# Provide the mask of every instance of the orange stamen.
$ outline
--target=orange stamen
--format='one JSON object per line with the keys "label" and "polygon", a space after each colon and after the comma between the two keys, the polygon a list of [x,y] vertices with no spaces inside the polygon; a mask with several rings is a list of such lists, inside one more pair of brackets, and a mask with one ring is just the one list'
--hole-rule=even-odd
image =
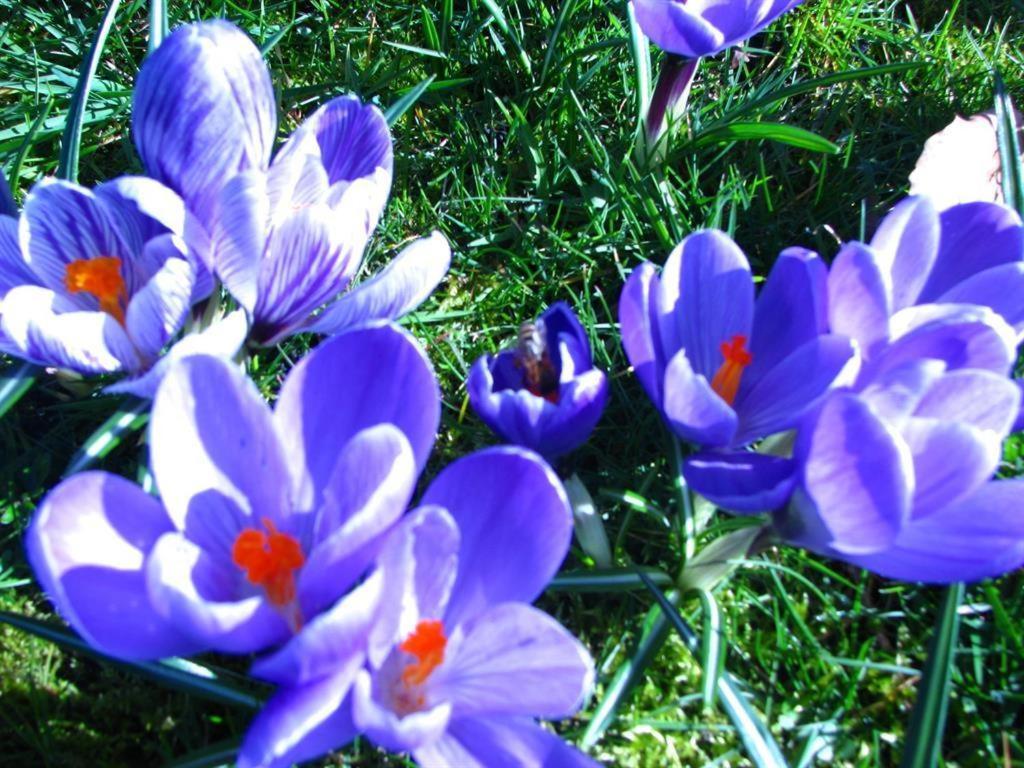
{"label": "orange stamen", "polygon": [[743,371],[752,361],[752,356],[746,348],[746,336],[739,334],[735,334],[730,341],[722,342],[720,347],[724,361],[714,376],[711,383],[711,388],[731,406],[737,395]]}
{"label": "orange stamen", "polygon": [[235,541],[232,550],[232,561],[240,568],[246,571],[246,576],[250,583],[263,587],[271,603],[278,607],[286,606],[296,598],[295,571],[303,566],[305,559],[298,541],[290,535],[278,532],[270,519],[264,517],[262,522],[268,533],[250,527],[241,531]]}
{"label": "orange stamen", "polygon": [[418,660],[407,665],[401,675],[402,682],[408,686],[420,685],[428,678],[435,668],[443,662],[447,639],[443,630],[443,623],[438,620],[421,620],[406,640],[398,646],[400,650],[413,656]]}
{"label": "orange stamen", "polygon": [[70,293],[86,292],[99,299],[100,309],[115,318],[123,326],[125,322],[125,312],[128,301],[126,285],[121,274],[121,258],[110,256],[102,256],[97,258],[76,260],[66,265],[65,284]]}

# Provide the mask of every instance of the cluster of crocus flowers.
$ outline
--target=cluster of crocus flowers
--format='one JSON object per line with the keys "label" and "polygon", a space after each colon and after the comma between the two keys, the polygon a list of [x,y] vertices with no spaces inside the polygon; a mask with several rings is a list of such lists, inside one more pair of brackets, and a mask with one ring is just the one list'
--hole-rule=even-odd
{"label": "cluster of crocus flowers", "polygon": [[[683,473],[692,488],[725,509],[738,513],[771,512],[777,533],[789,541],[898,579],[940,582],[974,580],[1003,573],[1024,563],[1024,480],[991,480],[999,464],[1002,442],[1017,421],[1021,399],[1020,384],[1008,378],[1017,355],[1024,300],[1024,228],[1014,212],[997,204],[970,203],[937,213],[926,198],[908,198],[885,219],[870,244],[848,243],[828,270],[815,254],[793,248],[781,254],[752,310],[752,285],[743,255],[726,236],[710,231],[689,236],[669,258],[660,280],[648,263],[634,270],[619,301],[623,344],[640,380],[674,432],[702,448],[686,460]],[[764,452],[743,449],[769,436],[777,436]]]}
{"label": "cluster of crocus flowers", "polygon": [[147,173],[176,190],[210,235],[209,267],[250,317],[250,342],[269,346],[291,334],[308,331],[331,335],[369,320],[398,318],[420,305],[446,273],[451,258],[448,243],[439,232],[410,244],[378,275],[346,291],[362,265],[363,254],[386,204],[392,179],[393,154],[390,132],[381,111],[351,95],[335,98],[310,115],[270,158],[277,127],[276,104],[269,71],[258,49],[244,33],[226,22],[212,21],[182,26],[174,31],[144,63],[135,89],[132,120],[134,140]]}
{"label": "cluster of crocus flowers", "polygon": [[573,450],[587,440],[600,418],[608,398],[607,381],[604,373],[593,366],[589,339],[578,319],[565,302],[556,302],[536,319],[521,326],[515,348],[501,351],[496,356],[484,355],[474,363],[466,383],[471,405],[484,422],[495,432],[509,442],[529,448],[552,460]]}

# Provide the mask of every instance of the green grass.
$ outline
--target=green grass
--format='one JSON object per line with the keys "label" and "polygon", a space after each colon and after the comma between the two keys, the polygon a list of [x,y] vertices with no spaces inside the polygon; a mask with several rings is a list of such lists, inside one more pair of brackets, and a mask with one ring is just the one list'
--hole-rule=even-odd
{"label": "green grass", "polygon": [[[667,436],[624,359],[617,337],[615,308],[624,275],[644,257],[657,263],[691,230],[712,225],[731,231],[762,275],[782,247],[804,245],[832,257],[840,240],[858,238],[902,195],[924,140],[953,117],[991,107],[991,66],[1001,67],[1011,96],[1024,101],[1024,6],[1006,1],[811,0],[750,43],[743,56],[720,56],[703,63],[691,101],[688,133],[675,138],[664,174],[643,173],[631,163],[637,96],[624,2],[571,1],[556,40],[552,36],[561,7],[551,0],[496,0],[500,21],[478,0],[457,1],[449,21],[437,2],[297,2],[170,4],[171,23],[225,15],[262,43],[277,40],[269,55],[285,131],[335,93],[354,92],[386,108],[431,75],[436,79],[395,126],[395,187],[368,261],[379,265],[407,240],[437,227],[454,243],[453,271],[435,295],[407,324],[429,350],[444,392],[443,423],[427,478],[455,457],[495,441],[466,406],[464,376],[476,356],[512,342],[517,326],[555,299],[569,299],[592,334],[597,363],[611,374],[612,401],[592,440],[559,468],[580,473],[603,511],[618,559],[678,571],[681,544],[664,521],[674,515]],[[773,549],[749,560],[715,595],[727,621],[725,666],[743,681],[792,765],[809,765],[820,746],[837,766],[897,765],[941,591],[889,582],[791,549]],[[248,713],[176,693],[4,627],[0,630],[0,765],[146,765],[168,761],[242,735]],[[54,172],[71,91],[104,7],[66,0],[32,5],[0,0],[0,161],[21,196],[37,178]],[[943,757],[949,766],[1024,765],[1020,724],[1024,702],[1024,583],[1020,573],[968,588]],[[0,423],[0,608],[48,617],[48,604],[31,582],[19,541],[30,514],[76,449],[118,404],[83,381],[43,379]],[[593,754],[612,765],[631,766],[748,765],[732,725],[719,711],[702,708],[700,667],[673,634]],[[125,1],[101,61],[86,115],[79,179],[89,184],[139,168],[128,134],[131,83],[146,50],[147,7]],[[614,594],[548,592],[541,604],[574,630],[592,650],[600,672],[596,696],[580,716],[558,728],[578,740],[613,674],[627,656],[653,598],[641,590]],[[840,147],[834,156],[767,141],[709,144],[699,138],[733,120],[781,123],[810,130]],[[311,340],[261,353],[250,369],[268,397]],[[774,101],[783,89],[837,72],[916,61],[921,68],[840,82]],[[130,439],[108,459],[106,467],[133,477],[140,446]],[[403,765],[360,744],[343,758],[355,765]],[[1017,441],[1007,449],[1007,474],[1020,474],[1024,449]],[[651,500],[651,510],[640,511],[619,501],[626,490]],[[681,612],[699,627],[699,602],[687,597]],[[566,567],[587,567],[581,552],[572,552]],[[214,659],[241,671],[243,661]],[[730,522],[720,516],[708,535]]]}

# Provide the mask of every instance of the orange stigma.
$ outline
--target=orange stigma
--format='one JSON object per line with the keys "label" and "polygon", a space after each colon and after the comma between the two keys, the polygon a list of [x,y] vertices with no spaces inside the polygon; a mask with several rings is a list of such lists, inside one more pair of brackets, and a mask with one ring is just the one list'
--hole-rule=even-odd
{"label": "orange stigma", "polygon": [[730,341],[722,342],[720,347],[724,360],[712,379],[711,388],[731,406],[735,401],[744,369],[752,362],[752,356],[746,348],[746,336],[739,334],[735,334]]}
{"label": "orange stigma", "polygon": [[121,259],[113,256],[102,256],[90,259],[81,259],[70,262],[66,267],[65,282],[67,289],[70,293],[89,293],[99,300],[100,309],[113,317],[123,326],[125,322],[125,311],[128,301],[126,285],[121,274]]}
{"label": "orange stigma", "polygon": [[408,686],[417,686],[422,684],[443,661],[447,639],[444,634],[442,621],[438,620],[421,620],[406,640],[398,646],[400,650],[415,657],[417,661],[407,665],[401,675],[402,682]]}
{"label": "orange stigma", "polygon": [[298,541],[291,535],[278,532],[270,519],[263,517],[262,522],[268,533],[249,527],[241,531],[235,541],[232,550],[232,561],[240,568],[246,571],[246,577],[253,584],[263,587],[270,602],[277,607],[287,606],[294,600],[296,592],[294,571],[302,567],[305,559]]}

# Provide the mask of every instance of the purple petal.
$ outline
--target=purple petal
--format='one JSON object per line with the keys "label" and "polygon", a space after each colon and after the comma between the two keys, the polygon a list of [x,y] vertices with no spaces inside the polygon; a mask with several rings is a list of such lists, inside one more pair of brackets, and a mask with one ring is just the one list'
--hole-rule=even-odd
{"label": "purple petal", "polygon": [[1009,432],[1020,405],[1021,391],[1014,381],[987,371],[965,369],[947,373],[934,383],[916,406],[915,415],[920,417],[961,422],[990,434],[999,443]]}
{"label": "purple petal", "polygon": [[195,653],[203,646],[182,634],[177,626],[164,620],[153,608],[148,597],[143,569],[144,559],[160,537],[174,528],[158,501],[124,479],[101,472],[85,472],[69,478],[50,492],[41,503],[26,534],[26,547],[35,575],[61,615],[95,648],[119,658],[152,659],[170,655]]}
{"label": "purple petal", "polygon": [[282,685],[292,686],[305,685],[349,666],[354,658],[360,667],[365,657],[368,633],[380,610],[383,579],[379,573],[373,575],[340,600],[328,611],[315,616],[286,644],[274,653],[255,662],[251,671],[254,676]]}
{"label": "purple petal", "polygon": [[207,224],[215,220],[219,190],[235,174],[253,168],[266,169],[276,129],[276,105],[269,73],[258,49],[242,31],[222,20],[179,26],[143,64],[135,85],[132,116],[132,134],[147,174],[177,191],[191,210]]}
{"label": "purple petal", "polygon": [[352,717],[357,728],[376,744],[394,752],[408,752],[430,743],[442,736],[450,718],[451,706],[447,702],[399,717],[387,701],[381,702],[375,696],[375,685],[370,673],[364,670],[356,677],[352,691]]}
{"label": "purple petal", "polygon": [[266,247],[270,217],[270,206],[266,185],[266,175],[257,170],[239,174],[225,184],[220,197],[220,212],[216,224],[213,249],[214,271],[238,303],[251,314],[257,304],[260,267]]}
{"label": "purple petal", "polygon": [[933,301],[970,276],[999,265],[1020,261],[1024,252],[1024,229],[1018,216],[1012,209],[997,203],[976,202],[956,205],[941,212],[941,237],[938,255],[928,281],[920,295],[918,302]]}
{"label": "purple petal", "polygon": [[855,349],[851,340],[844,336],[826,335],[810,339],[765,374],[754,387],[738,397],[735,407],[739,418],[739,426],[732,443],[739,445],[794,427],[799,420],[835,382],[854,359]]}
{"label": "purple petal", "polygon": [[335,670],[332,674],[300,687],[284,688],[271,698],[252,722],[239,751],[237,762],[238,768],[288,768],[295,763],[312,759],[344,746],[359,734],[352,721],[350,704],[346,699],[358,666],[358,660]]}
{"label": "purple petal", "polygon": [[330,185],[317,142],[312,135],[304,135],[300,141],[293,135],[285,145],[287,150],[278,153],[266,176],[266,189],[272,217],[278,221],[290,211],[310,205],[326,202]]}
{"label": "purple petal", "polygon": [[174,625],[203,642],[204,647],[228,653],[249,653],[258,651],[285,640],[289,635],[288,621],[263,596],[245,583],[244,572],[228,559],[206,552],[183,535],[168,532],[157,541],[146,563],[146,584],[152,601],[158,612]]}
{"label": "purple petal", "polygon": [[[590,342],[586,332],[576,315],[565,301],[559,301],[552,304],[538,319],[543,322],[547,335],[547,344],[552,353],[563,345],[571,354],[571,362],[574,371],[582,372],[590,369],[593,365],[590,349]],[[562,355],[556,355],[559,359],[557,366],[560,372]]]}
{"label": "purple petal", "polygon": [[802,345],[828,331],[827,282],[828,270],[818,255],[811,251],[799,248],[790,248],[781,253],[756,301],[750,350],[753,361],[744,374],[740,392],[753,388],[761,377]]}
{"label": "purple petal", "polygon": [[411,449],[403,432],[389,424],[380,424],[357,433],[344,448],[324,491],[323,503],[316,515],[312,533],[313,545],[298,583],[298,595],[305,616],[314,615],[337,600],[364,573],[379,550],[382,538],[405,511],[415,486],[417,471]]}
{"label": "purple petal", "polygon": [[889,318],[892,312],[891,287],[874,251],[861,243],[852,242],[845,244],[833,262],[828,279],[828,307],[831,330],[835,333],[847,336],[857,341],[863,355],[869,356],[877,345],[884,343],[889,338]]}
{"label": "purple petal", "polygon": [[883,271],[889,275],[892,294],[892,310],[896,311],[916,303],[938,255],[940,234],[939,214],[928,197],[908,197],[893,208],[880,225],[870,244],[871,249]]}
{"label": "purple petal", "polygon": [[714,391],[705,377],[693,372],[685,349],[679,351],[670,361],[665,372],[664,391],[664,414],[674,432],[683,439],[703,445],[722,446],[730,444],[736,432],[738,422],[736,412]]}
{"label": "purple petal", "polygon": [[740,335],[749,341],[753,315],[754,289],[747,259],[737,245],[725,234],[716,230],[704,230],[692,234],[683,240],[667,259],[661,278],[661,306],[666,313],[662,315],[660,328],[664,350],[684,348],[694,372],[711,379],[724,361],[720,345]]}
{"label": "purple petal", "polygon": [[1017,332],[1019,340],[1024,336],[1024,268],[1024,261],[1017,261],[978,272],[955,285],[938,298],[938,302],[960,304],[977,304],[989,307],[1001,315]]}
{"label": "purple petal", "polygon": [[262,344],[271,344],[301,328],[311,313],[345,289],[358,265],[366,241],[354,233],[350,222],[340,217],[324,204],[298,209],[272,230],[259,270],[257,300],[253,313],[253,335]]}
{"label": "purple petal", "polygon": [[523,715],[550,718],[566,717],[578,711],[592,688],[594,674],[593,663],[588,653],[572,635],[550,616],[528,605],[516,603],[504,603],[492,607],[475,618],[452,653],[430,679],[431,694],[445,701],[451,701],[453,717],[476,717],[497,714]]}
{"label": "purple petal", "polygon": [[660,292],[659,281],[654,265],[645,262],[634,269],[627,281],[620,296],[618,311],[622,343],[630,363],[652,402],[660,409],[662,401],[662,384],[664,360],[658,358],[662,353],[657,319],[660,314],[658,299]]}
{"label": "purple petal", "polygon": [[807,542],[812,548],[824,544],[846,554],[876,551],[891,544],[909,516],[913,473],[910,452],[900,438],[858,398],[851,394],[839,393],[827,399],[813,425],[800,431],[797,438],[796,455],[803,463],[802,489],[816,506],[816,514],[830,539],[824,542]]}
{"label": "purple petal", "polygon": [[879,417],[898,430],[914,412],[928,392],[945,374],[945,365],[942,361],[929,358],[909,359],[900,365],[890,368],[871,380],[859,393],[861,397]]}
{"label": "purple petal", "polygon": [[507,717],[457,718],[450,723],[447,734],[441,739],[414,752],[417,762],[425,766],[459,766],[463,768],[519,768],[524,765],[533,768],[600,768],[600,764],[527,718]]}
{"label": "purple petal", "polygon": [[0,170],[0,216],[9,217],[17,217],[19,213],[5,175]]}
{"label": "purple petal", "polygon": [[156,357],[167,343],[179,332],[188,316],[195,277],[194,266],[182,259],[168,259],[163,266],[140,291],[133,296],[128,306],[126,318],[127,331],[134,345],[145,358],[151,359]]}
{"label": "purple petal", "polygon": [[0,326],[8,343],[19,350],[20,356],[39,365],[60,367],[86,374],[96,374],[138,370],[142,364],[127,334],[113,317],[100,311],[78,311],[67,298],[42,287],[23,284],[7,293],[0,308]]}
{"label": "purple petal", "polygon": [[248,331],[248,324],[244,310],[236,310],[213,324],[201,332],[188,335],[176,343],[147,371],[140,376],[118,382],[105,388],[104,392],[131,394],[144,399],[153,399],[160,383],[171,368],[177,361],[196,355],[210,355],[229,360],[235,356],[243,344]]}
{"label": "purple petal", "polygon": [[[59,292],[66,292],[66,266],[73,261],[101,256],[114,256],[122,259],[122,273],[130,295],[135,287],[131,281],[132,273],[125,268],[135,253],[119,227],[108,205],[90,191],[70,182],[46,179],[36,184],[26,199],[24,213],[20,221],[21,246],[27,263],[43,285]],[[98,309],[96,300],[83,293],[74,295],[73,300],[82,309]]]}
{"label": "purple petal", "polygon": [[572,530],[572,516],[564,489],[551,468],[533,454],[517,448],[503,447],[480,451],[455,461],[438,475],[424,494],[422,504],[439,506],[449,511],[457,524],[462,542],[459,554],[459,573],[445,617],[446,624],[455,625],[476,615],[498,602],[513,601],[532,602],[548,584],[567,554]]}
{"label": "purple petal", "polygon": [[38,279],[33,271],[27,266],[21,251],[18,232],[18,219],[7,216],[0,215],[0,300],[13,287],[26,284],[31,285],[38,283]]}
{"label": "purple petal", "polygon": [[[1010,432],[1018,432],[1024,429],[1024,408],[1019,408],[1017,415]],[[1024,397],[1024,379],[1017,378],[1013,383],[1018,387],[1023,399]]]}
{"label": "purple petal", "polygon": [[712,453],[707,452],[698,454],[687,459],[684,466],[684,475],[688,485],[696,492],[721,508],[741,514],[770,511],[781,507],[785,504],[792,492],[797,480],[797,463],[791,459],[749,452]]}
{"label": "purple petal", "polygon": [[333,335],[367,321],[397,319],[414,310],[429,296],[448,271],[451,255],[449,244],[441,233],[435,232],[428,237],[419,239],[404,249],[379,273],[342,296],[311,321],[306,330],[329,335]]}
{"label": "purple petal", "polygon": [[151,466],[167,510],[177,526],[207,550],[220,552],[230,563],[230,548],[244,526],[262,527],[257,521],[267,518],[287,533],[292,523],[283,516],[289,508],[289,469],[269,411],[253,383],[230,363],[216,357],[196,355],[182,360],[167,373],[153,403],[150,431]]}
{"label": "purple petal", "polygon": [[877,554],[848,558],[851,562],[890,578],[946,584],[961,581],[972,581],[998,576],[1024,565],[1024,479],[990,481],[969,497],[921,520],[916,520],[907,525],[891,547]]}
{"label": "purple petal", "polygon": [[407,332],[393,325],[385,323],[355,329],[321,344],[296,365],[282,386],[275,410],[274,420],[292,465],[304,469],[304,476],[298,480],[296,502],[299,508],[312,509],[318,504],[343,448],[357,432],[377,424],[391,423],[404,433],[412,449],[418,471],[424,466],[433,443],[440,417],[440,393],[430,362],[421,348]]}

